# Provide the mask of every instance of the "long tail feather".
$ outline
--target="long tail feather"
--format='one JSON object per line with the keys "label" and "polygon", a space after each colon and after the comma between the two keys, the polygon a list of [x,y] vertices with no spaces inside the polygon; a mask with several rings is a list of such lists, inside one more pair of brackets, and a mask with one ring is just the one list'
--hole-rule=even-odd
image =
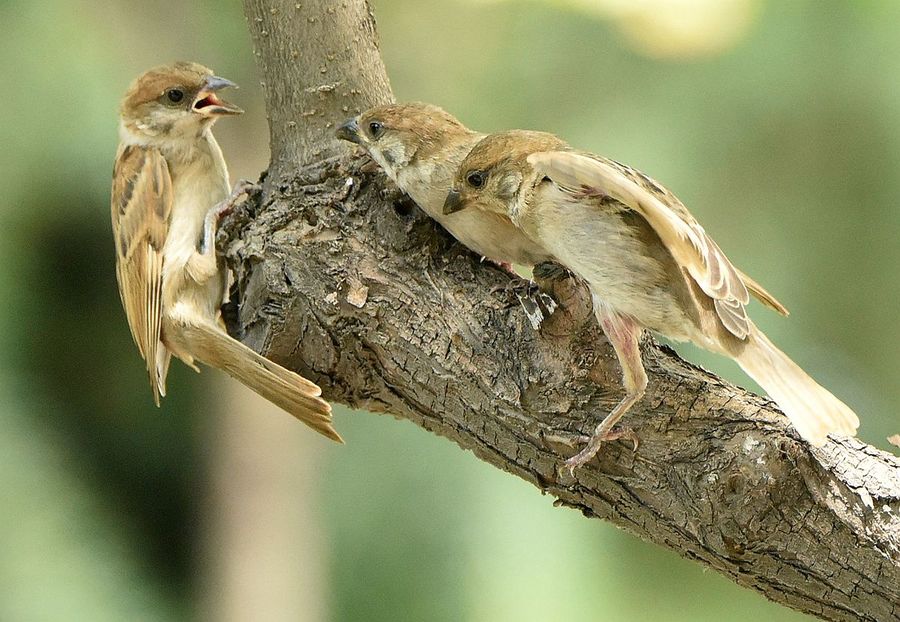
{"label": "long tail feather", "polygon": [[748,345],[736,360],[745,372],[755,380],[772,398],[789,418],[802,437],[813,445],[821,445],[826,442],[828,434],[832,433],[841,435],[854,436],[859,425],[858,417],[851,409],[818,384],[787,356],[781,351],[758,329],[753,326]]}
{"label": "long tail feather", "polygon": [[316,431],[331,439],[343,443],[342,437],[332,428],[332,413],[330,405],[319,397],[322,391],[317,385],[293,372],[263,357],[248,347],[232,338],[214,325],[194,324],[182,328],[183,337],[190,346],[191,354],[201,362],[224,371],[260,395],[283,409]]}

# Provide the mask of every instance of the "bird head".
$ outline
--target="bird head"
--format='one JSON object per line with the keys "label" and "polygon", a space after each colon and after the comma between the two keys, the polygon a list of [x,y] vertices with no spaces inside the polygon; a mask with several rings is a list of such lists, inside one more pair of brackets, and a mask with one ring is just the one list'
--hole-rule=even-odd
{"label": "bird head", "polygon": [[229,80],[217,76],[209,69],[199,64],[188,62],[178,62],[149,69],[132,83],[121,104],[120,113],[124,128],[133,134],[151,141],[187,138],[195,138],[220,117],[241,114],[244,110],[218,97],[218,92],[225,88],[238,86]]}
{"label": "bird head", "polygon": [[535,152],[568,148],[567,144],[551,134],[521,130],[514,130],[489,135],[480,141],[469,153],[460,165],[444,204],[442,212],[446,215],[465,209],[476,209],[508,215],[520,204],[530,172],[527,156]]}
{"label": "bird head", "polygon": [[347,121],[337,128],[336,137],[361,145],[395,182],[401,170],[407,167],[423,164],[427,166],[433,164],[450,148],[474,134],[454,117],[439,107],[428,103],[414,102],[376,106]]}

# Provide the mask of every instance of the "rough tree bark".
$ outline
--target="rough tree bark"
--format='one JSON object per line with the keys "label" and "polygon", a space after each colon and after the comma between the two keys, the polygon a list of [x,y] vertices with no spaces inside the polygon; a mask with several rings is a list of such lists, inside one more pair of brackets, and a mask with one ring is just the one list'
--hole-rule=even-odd
{"label": "rough tree bark", "polygon": [[[349,113],[392,97],[378,52],[373,16],[366,0],[323,1],[244,0],[246,12],[266,86],[273,155],[262,192],[225,222],[220,245],[236,275],[239,318],[236,330],[253,348],[320,383],[328,400],[406,418],[473,451],[480,459],[518,476],[588,516],[599,517],[708,566],[775,601],[826,620],[900,621],[900,459],[854,440],[832,442],[819,450],[802,443],[770,401],[749,393],[679,359],[671,350],[648,340],[643,351],[651,382],[645,398],[627,417],[642,439],[636,454],[627,442],[605,445],[598,458],[571,477],[557,474],[559,462],[573,453],[577,435],[588,433],[620,396],[619,370],[612,350],[591,318],[589,300],[577,283],[567,279],[544,282],[563,305],[536,333],[503,287],[510,277],[461,248],[403,197],[383,187],[384,176],[368,172],[358,156],[340,155],[329,131]],[[293,57],[292,49],[304,40],[303,56]]]}
{"label": "rough tree bark", "polygon": [[345,151],[334,136],[334,124],[367,108],[392,100],[391,88],[378,47],[374,15],[368,2],[356,0],[244,0],[244,10],[251,32],[269,113],[271,164],[294,169],[299,164],[334,156]]}

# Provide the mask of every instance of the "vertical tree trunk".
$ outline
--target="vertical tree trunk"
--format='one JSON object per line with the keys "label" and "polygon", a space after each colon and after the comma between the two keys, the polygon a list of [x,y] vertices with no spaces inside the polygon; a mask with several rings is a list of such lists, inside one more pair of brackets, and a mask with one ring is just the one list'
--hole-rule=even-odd
{"label": "vertical tree trunk", "polygon": [[265,91],[269,123],[272,167],[294,166],[328,158],[346,151],[333,136],[335,123],[374,105],[393,101],[392,92],[379,50],[374,15],[368,2],[359,0],[244,0],[244,6]]}

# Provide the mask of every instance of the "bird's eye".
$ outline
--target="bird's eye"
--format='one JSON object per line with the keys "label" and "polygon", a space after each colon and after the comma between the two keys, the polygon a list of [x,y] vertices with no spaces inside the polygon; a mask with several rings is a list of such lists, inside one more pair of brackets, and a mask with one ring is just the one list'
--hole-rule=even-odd
{"label": "bird's eye", "polygon": [[167,90],[165,94],[168,101],[172,104],[177,104],[181,102],[184,98],[184,93],[181,89],[175,88]]}
{"label": "bird's eye", "polygon": [[470,171],[466,176],[466,180],[467,184],[474,188],[480,188],[484,185],[486,177],[482,171]]}
{"label": "bird's eye", "polygon": [[381,137],[385,130],[385,129],[382,123],[377,121],[371,121],[368,125],[368,129],[371,136],[376,139]]}

